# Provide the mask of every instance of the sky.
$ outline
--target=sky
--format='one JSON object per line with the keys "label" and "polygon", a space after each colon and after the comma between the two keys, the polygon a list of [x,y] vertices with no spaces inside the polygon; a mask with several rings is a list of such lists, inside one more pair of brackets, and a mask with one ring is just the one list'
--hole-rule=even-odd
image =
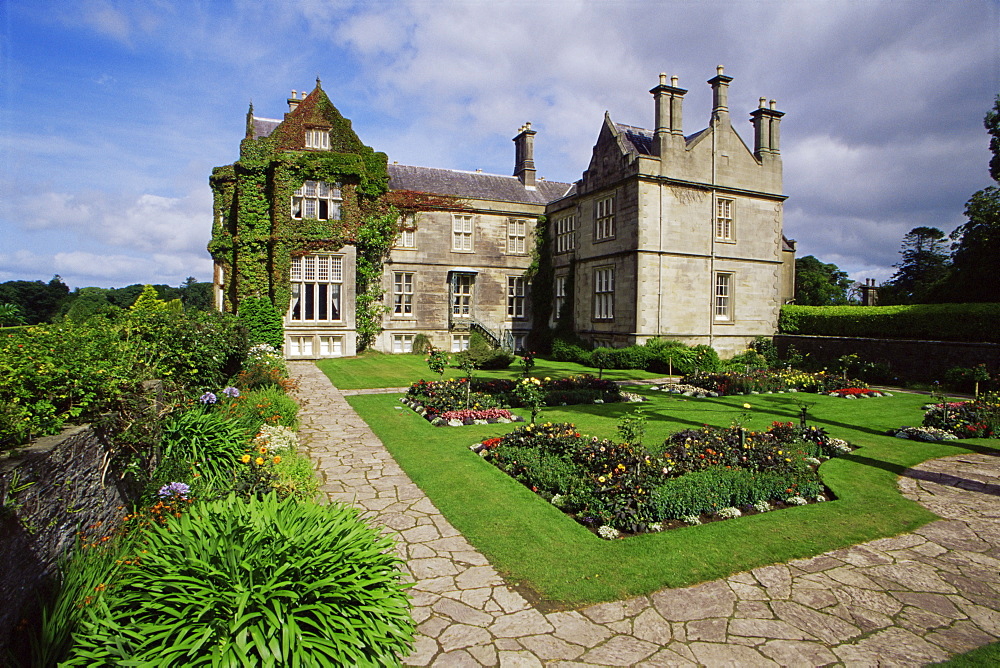
{"label": "sky", "polygon": [[365,143],[402,164],[512,174],[513,138],[525,121],[533,123],[537,172],[549,180],[574,182],[586,167],[606,110],[616,122],[650,128],[653,123],[652,89],[663,71],[689,90],[684,102],[684,132],[689,135],[709,125],[712,77],[720,63],[731,77],[729,106],[734,125],[747,143],[753,144],[749,114],[765,96],[782,111],[786,236],[798,241],[798,253],[836,264],[856,280],[890,278],[904,234],[920,225],[950,231],[962,223],[965,202],[976,191],[990,185],[988,139],[982,120],[1000,90],[1000,0],[606,0],[216,0],[0,0],[0,280],[48,280],[58,273],[71,288],[211,280],[210,238],[212,203],[208,180],[212,167],[236,161],[250,101],[258,116],[281,118],[292,90],[312,90],[316,78]]}

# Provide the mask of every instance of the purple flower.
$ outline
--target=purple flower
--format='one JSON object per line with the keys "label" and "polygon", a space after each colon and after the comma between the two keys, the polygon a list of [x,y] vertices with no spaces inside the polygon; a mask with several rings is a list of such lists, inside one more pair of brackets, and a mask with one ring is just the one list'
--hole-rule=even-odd
{"label": "purple flower", "polygon": [[222,394],[223,394],[231,398],[237,398],[240,396],[240,392],[237,388],[232,386],[228,386],[222,390]]}
{"label": "purple flower", "polygon": [[214,393],[210,392],[205,392],[199,399],[200,402],[204,404],[213,404],[217,402],[217,397]]}
{"label": "purple flower", "polygon": [[181,482],[172,482],[158,489],[158,495],[162,498],[174,496],[178,496],[182,498],[186,498],[190,491],[189,485]]}

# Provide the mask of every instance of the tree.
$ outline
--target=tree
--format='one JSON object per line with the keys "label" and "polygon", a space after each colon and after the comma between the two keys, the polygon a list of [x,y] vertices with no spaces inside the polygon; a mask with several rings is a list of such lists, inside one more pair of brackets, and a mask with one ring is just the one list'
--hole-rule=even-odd
{"label": "tree", "polygon": [[196,278],[192,277],[188,277],[180,287],[181,294],[180,297],[186,309],[205,310],[211,310],[213,306],[212,299],[212,291],[213,285],[209,282],[198,282]]}
{"label": "tree", "polygon": [[801,305],[811,305],[818,306],[848,303],[847,292],[851,285],[847,273],[842,271],[834,264],[823,263],[812,255],[796,259],[795,288],[795,303]]}
{"label": "tree", "polygon": [[902,262],[895,265],[897,270],[884,287],[880,297],[880,303],[927,303],[934,300],[938,288],[949,274],[950,260],[946,243],[947,235],[938,228],[921,226],[914,228],[904,236],[901,250]]}
{"label": "tree", "polygon": [[26,281],[20,280],[10,281],[0,284],[0,302],[14,304],[18,306],[26,324],[36,324],[50,321],[59,311],[61,305],[69,294],[69,289],[62,281],[61,277],[56,275],[47,284],[40,281]]}
{"label": "tree", "polygon": [[[974,194],[967,203],[965,211],[967,222],[956,229],[951,236],[954,241],[952,248],[953,275],[948,287],[949,296],[953,301],[970,302],[991,302],[1000,301],[996,286],[996,270],[1000,256],[1000,187],[990,186]],[[984,125],[991,136],[990,145],[992,156],[990,163],[990,174],[993,180],[1000,182],[1000,95],[997,95],[994,106],[985,116]]]}

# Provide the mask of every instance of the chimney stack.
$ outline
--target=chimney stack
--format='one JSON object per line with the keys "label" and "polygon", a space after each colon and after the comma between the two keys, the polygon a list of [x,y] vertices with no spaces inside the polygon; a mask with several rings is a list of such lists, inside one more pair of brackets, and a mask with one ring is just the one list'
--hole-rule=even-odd
{"label": "chimney stack", "polygon": [[534,188],[536,184],[536,171],[533,159],[533,143],[536,132],[531,129],[531,123],[529,122],[520,128],[519,134],[513,140],[515,147],[515,163],[514,174],[522,183],[525,187]]}
{"label": "chimney stack", "polygon": [[289,108],[289,112],[293,112],[297,108],[299,104],[299,100],[297,96],[297,91],[292,89],[291,93],[291,97],[287,101]]}
{"label": "chimney stack", "polygon": [[678,77],[673,75],[670,79],[670,85],[667,85],[667,77],[665,73],[660,73],[659,85],[650,90],[655,102],[655,135],[652,149],[659,155],[664,155],[669,148],[677,146],[683,147],[682,111],[683,96],[688,91],[677,87]]}
{"label": "chimney stack", "polygon": [[712,124],[720,123],[729,124],[728,96],[728,85],[732,81],[732,77],[724,75],[724,67],[720,64],[717,68],[717,75],[707,82],[712,86],[713,94]]}
{"label": "chimney stack", "polygon": [[750,114],[752,124],[754,128],[754,154],[760,160],[764,160],[767,155],[776,159],[780,158],[780,120],[784,113],[776,109],[776,101],[772,99],[769,102],[762,96],[759,100],[759,108]]}

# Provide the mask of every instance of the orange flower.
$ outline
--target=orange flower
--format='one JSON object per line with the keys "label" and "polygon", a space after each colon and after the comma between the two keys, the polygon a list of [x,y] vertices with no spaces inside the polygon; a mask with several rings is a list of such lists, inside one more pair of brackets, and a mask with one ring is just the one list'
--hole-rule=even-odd
{"label": "orange flower", "polygon": [[273,461],[274,464],[279,464],[281,460],[281,457],[279,456],[274,456]]}
{"label": "orange flower", "polygon": [[255,461],[256,464],[258,465],[262,465],[265,463],[264,462],[263,458],[259,457],[257,457]]}

